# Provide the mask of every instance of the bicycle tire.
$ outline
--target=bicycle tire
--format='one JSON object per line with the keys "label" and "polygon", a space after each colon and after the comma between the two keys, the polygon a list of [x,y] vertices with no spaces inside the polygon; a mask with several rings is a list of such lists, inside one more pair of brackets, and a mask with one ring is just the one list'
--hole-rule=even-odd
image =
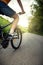
{"label": "bicycle tire", "polygon": [[17,49],[20,47],[22,40],[22,33],[20,29],[18,28],[16,28],[15,33],[17,30],[18,37],[20,34],[20,38],[19,45],[16,47],[14,44],[16,43],[13,43],[13,39],[11,40],[11,44],[12,48],[16,50]]}

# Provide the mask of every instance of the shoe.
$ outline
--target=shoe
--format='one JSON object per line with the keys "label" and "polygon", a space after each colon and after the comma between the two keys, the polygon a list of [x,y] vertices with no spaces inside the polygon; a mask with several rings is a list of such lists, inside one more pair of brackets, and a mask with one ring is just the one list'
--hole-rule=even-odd
{"label": "shoe", "polygon": [[14,35],[15,34],[9,34],[8,37],[8,39],[12,39]]}
{"label": "shoe", "polygon": [[15,35],[13,33],[8,35],[11,36],[11,37]]}

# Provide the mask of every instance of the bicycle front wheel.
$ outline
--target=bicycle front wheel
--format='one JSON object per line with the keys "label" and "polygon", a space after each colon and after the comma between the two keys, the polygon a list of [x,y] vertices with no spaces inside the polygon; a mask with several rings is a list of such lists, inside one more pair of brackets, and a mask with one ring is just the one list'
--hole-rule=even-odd
{"label": "bicycle front wheel", "polygon": [[11,45],[13,49],[18,49],[20,47],[22,40],[22,34],[20,29],[18,27],[14,32],[14,33],[13,37],[11,41]]}

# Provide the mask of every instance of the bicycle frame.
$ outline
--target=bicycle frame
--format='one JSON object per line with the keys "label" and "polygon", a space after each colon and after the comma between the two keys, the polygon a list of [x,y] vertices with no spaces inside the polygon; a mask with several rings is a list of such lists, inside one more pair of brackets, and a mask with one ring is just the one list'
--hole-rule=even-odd
{"label": "bicycle frame", "polygon": [[2,30],[6,27],[13,23],[13,22],[10,23],[4,26],[0,26],[1,30]]}
{"label": "bicycle frame", "polygon": [[[0,26],[0,39],[2,39],[1,42],[1,44],[3,48],[7,48],[9,44],[9,40],[11,43],[12,48],[17,49],[20,47],[22,39],[22,35],[20,30],[17,26],[14,32],[14,35],[12,36],[9,35],[9,33],[3,33],[3,29],[11,24],[12,24],[12,22],[4,26]],[[14,39],[18,40],[17,39],[19,40],[20,39],[19,43],[20,44],[16,47],[15,45],[14,47],[14,42],[13,41]],[[20,35],[21,39],[20,37],[19,39],[19,33]],[[17,33],[17,34],[16,35],[16,33]]]}

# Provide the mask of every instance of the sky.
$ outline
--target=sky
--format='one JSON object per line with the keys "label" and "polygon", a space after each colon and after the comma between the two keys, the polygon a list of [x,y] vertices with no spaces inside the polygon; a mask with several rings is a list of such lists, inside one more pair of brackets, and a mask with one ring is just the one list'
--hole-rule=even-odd
{"label": "sky", "polygon": [[[28,17],[32,15],[31,14],[30,9],[31,11],[30,6],[34,0],[21,0],[23,7],[26,13],[22,15],[19,15],[19,23],[18,24],[24,27],[28,27],[28,21],[29,23],[28,18]],[[17,0],[11,0],[11,2],[7,5],[10,6],[15,12],[16,10],[16,13],[20,12],[21,10],[17,2]],[[14,20],[7,17],[8,20],[10,21]],[[5,18],[6,18],[6,17],[5,16]]]}

